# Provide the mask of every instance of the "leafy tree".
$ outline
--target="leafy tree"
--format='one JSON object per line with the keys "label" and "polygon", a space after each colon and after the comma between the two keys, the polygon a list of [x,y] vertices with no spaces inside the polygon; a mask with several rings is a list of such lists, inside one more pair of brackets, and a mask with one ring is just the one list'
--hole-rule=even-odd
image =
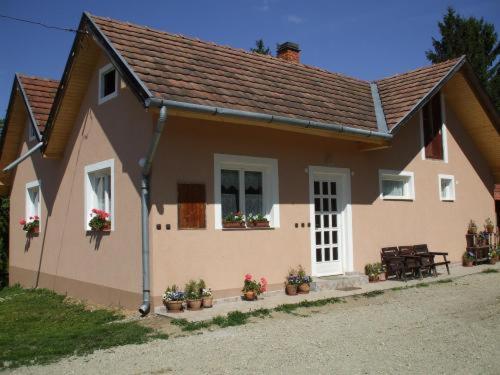
{"label": "leafy tree", "polygon": [[8,281],[8,244],[9,222],[9,198],[0,198],[0,289],[7,285]]}
{"label": "leafy tree", "polygon": [[250,51],[256,53],[266,55],[270,55],[271,53],[269,47],[265,46],[263,39],[260,39],[255,42],[255,48],[251,48]]}
{"label": "leafy tree", "polygon": [[492,23],[485,22],[483,18],[479,19],[472,17],[464,18],[451,7],[449,7],[442,21],[438,22],[441,37],[440,41],[432,37],[433,50],[426,51],[426,57],[433,63],[438,63],[443,61],[461,56],[465,54],[467,58],[479,79],[494,101],[497,108],[500,109],[500,91],[499,62],[497,58],[500,52],[500,45],[497,39],[497,34]]}

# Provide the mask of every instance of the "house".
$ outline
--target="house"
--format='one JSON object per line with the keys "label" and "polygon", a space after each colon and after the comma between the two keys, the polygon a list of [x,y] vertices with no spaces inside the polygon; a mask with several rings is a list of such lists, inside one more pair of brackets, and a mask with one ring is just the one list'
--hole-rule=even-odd
{"label": "house", "polygon": [[[452,261],[459,261],[464,250],[466,225],[472,218],[480,225],[487,217],[495,218],[494,188],[500,181],[499,115],[477,80],[464,57],[371,82],[353,78],[301,64],[299,47],[293,43],[281,44],[277,57],[264,56],[84,13],[60,82],[19,75],[15,76],[0,153],[1,192],[11,198],[10,239],[10,282],[30,286],[46,287],[94,302],[140,308],[143,313],[159,303],[166,285],[182,285],[189,279],[203,278],[219,297],[239,295],[245,273],[268,277],[271,289],[281,288],[288,268],[300,264],[315,276],[362,272],[365,264],[379,260],[380,247],[427,242],[431,248],[449,252]],[[266,215],[270,228],[223,228],[223,218],[236,211]],[[110,213],[111,230],[96,233],[88,226],[93,208]],[[40,232],[27,236],[19,224],[19,219],[35,215],[40,217]]]}

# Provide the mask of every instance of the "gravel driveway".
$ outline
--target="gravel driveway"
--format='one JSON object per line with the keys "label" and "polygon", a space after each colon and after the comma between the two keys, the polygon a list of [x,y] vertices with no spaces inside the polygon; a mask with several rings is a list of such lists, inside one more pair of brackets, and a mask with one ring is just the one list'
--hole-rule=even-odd
{"label": "gravel driveway", "polygon": [[144,345],[133,345],[97,352],[87,357],[71,358],[52,365],[16,369],[15,373],[50,374],[206,374],[259,374],[263,373],[312,374],[500,374],[500,273],[469,275],[449,283],[389,292],[373,298],[359,297],[342,304],[329,305],[324,307],[298,310],[296,315],[282,313],[272,318],[261,319],[247,325],[152,342]]}

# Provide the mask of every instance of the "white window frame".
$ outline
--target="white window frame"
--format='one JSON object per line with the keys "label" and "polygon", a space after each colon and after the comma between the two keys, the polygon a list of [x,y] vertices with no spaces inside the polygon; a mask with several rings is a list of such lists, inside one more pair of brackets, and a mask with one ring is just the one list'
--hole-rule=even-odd
{"label": "white window frame", "polygon": [[[263,211],[269,213],[265,215],[273,229],[280,227],[279,207],[278,164],[277,159],[246,156],[222,154],[214,154],[214,191],[215,213],[215,229],[222,229],[221,187],[221,169],[257,171],[262,172],[263,204]],[[240,173],[240,194],[244,194],[242,178],[243,173]]]}
{"label": "white window frame", "polygon": [[33,203],[29,194],[29,190],[34,188],[38,188],[38,206],[37,208],[39,220],[40,223],[39,228],[41,228],[41,220],[42,216],[41,205],[42,197],[41,184],[41,180],[37,180],[26,183],[25,191],[25,217],[27,221],[31,215],[33,217],[32,211]]}
{"label": "white window frame", "polygon": [[[100,105],[117,96],[119,87],[119,76],[117,71],[113,64],[109,63],[100,69],[99,71],[98,104]],[[110,94],[103,96],[104,90],[104,75],[110,72],[113,69],[115,73],[115,91]]]}
{"label": "white window frame", "polygon": [[[440,200],[446,202],[451,202],[456,200],[456,192],[455,179],[453,175],[438,174],[438,189]],[[446,179],[451,181],[451,185],[452,189],[451,193],[451,197],[444,197],[442,193],[441,184],[442,179]]]}
{"label": "white window frame", "polygon": [[421,147],[421,160],[427,160],[437,162],[441,162],[448,163],[448,146],[447,137],[446,114],[445,102],[444,93],[439,92],[435,95],[440,95],[441,108],[442,128],[442,136],[443,156],[443,160],[435,159],[427,159],[425,155],[424,127],[423,124],[423,106],[419,112],[420,135]]}
{"label": "white window frame", "polygon": [[84,173],[84,225],[85,231],[91,230],[89,223],[91,211],[93,209],[92,204],[93,200],[92,197],[94,193],[91,180],[90,175],[106,169],[110,169],[110,190],[111,194],[110,205],[110,209],[111,231],[114,231],[115,227],[115,192],[114,169],[114,159],[107,160],[90,165],[85,166]]}
{"label": "white window frame", "polygon": [[26,123],[28,134],[28,141],[34,141],[37,137],[37,133],[35,128],[31,121],[32,120],[28,118]]}
{"label": "white window frame", "polygon": [[[379,170],[379,180],[380,198],[383,200],[397,200],[414,201],[415,199],[414,172],[408,171],[384,170]],[[396,196],[388,195],[384,196],[383,192],[383,188],[382,184],[383,180],[387,180],[406,181],[407,187],[407,194],[404,196]]]}

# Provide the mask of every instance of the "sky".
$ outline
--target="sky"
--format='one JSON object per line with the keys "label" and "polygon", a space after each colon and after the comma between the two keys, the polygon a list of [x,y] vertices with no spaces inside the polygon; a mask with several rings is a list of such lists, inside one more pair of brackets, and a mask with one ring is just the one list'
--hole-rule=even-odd
{"label": "sky", "polygon": [[[170,0],[0,0],[0,14],[37,21],[50,25],[68,28],[77,28],[82,12],[86,11],[95,14],[201,39],[215,43],[248,50],[261,37],[274,53],[277,42],[293,41],[300,45],[302,62],[309,65],[363,79],[374,80],[429,64],[424,54],[432,45],[432,37],[439,37],[437,23],[446,11],[447,6],[452,6],[463,16],[483,17],[500,31],[500,0],[351,0],[347,1],[327,0],[214,0],[210,1]],[[0,18],[0,119],[5,115],[15,72],[31,75],[59,79],[63,71],[74,37],[73,33],[50,29]]]}

